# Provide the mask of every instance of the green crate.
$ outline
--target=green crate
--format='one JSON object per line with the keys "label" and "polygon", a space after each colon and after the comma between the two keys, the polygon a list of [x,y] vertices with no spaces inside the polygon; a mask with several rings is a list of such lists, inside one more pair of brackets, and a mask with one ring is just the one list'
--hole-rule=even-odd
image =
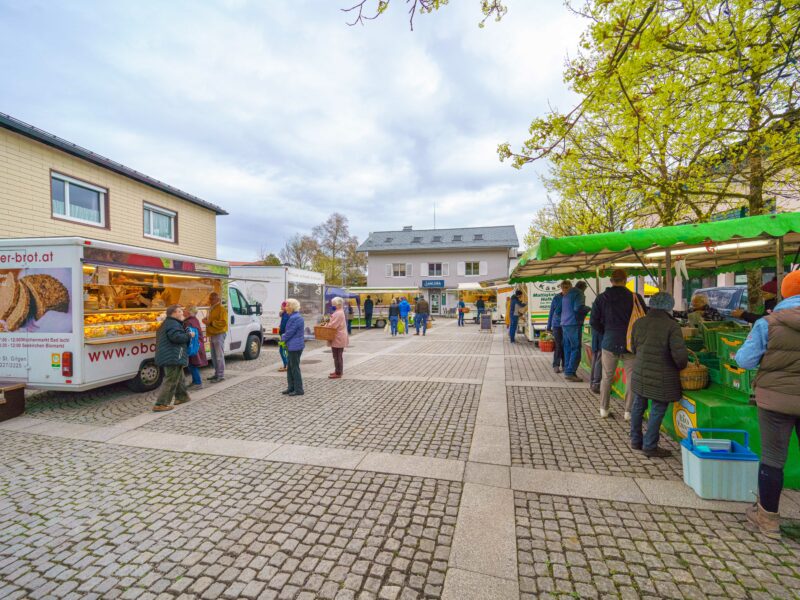
{"label": "green crate", "polygon": [[723,331],[727,332],[731,334],[736,333],[740,333],[744,331],[749,331],[749,328],[730,321],[714,322],[710,321],[701,323],[700,328],[704,341],[705,348],[710,352],[718,353],[717,344],[718,337],[717,333]]}
{"label": "green crate", "polygon": [[719,358],[715,353],[709,352],[697,352],[696,354],[700,363],[701,364],[706,366],[710,369],[719,371],[720,367],[720,362]]}
{"label": "green crate", "polygon": [[720,385],[724,384],[722,372],[718,369],[709,367],[708,371],[709,377],[709,381],[713,383],[720,384]]}
{"label": "green crate", "polygon": [[729,364],[735,364],[735,355],[744,343],[747,338],[748,333],[723,331],[715,331],[717,340],[716,345],[717,353],[720,359]]}
{"label": "green crate", "polygon": [[693,351],[698,352],[702,350],[705,345],[705,340],[701,337],[694,337],[686,340],[685,341],[687,348]]}
{"label": "green crate", "polygon": [[736,391],[748,394],[751,392],[751,380],[750,382],[751,371],[737,367],[727,363],[723,363],[721,369],[725,385]]}

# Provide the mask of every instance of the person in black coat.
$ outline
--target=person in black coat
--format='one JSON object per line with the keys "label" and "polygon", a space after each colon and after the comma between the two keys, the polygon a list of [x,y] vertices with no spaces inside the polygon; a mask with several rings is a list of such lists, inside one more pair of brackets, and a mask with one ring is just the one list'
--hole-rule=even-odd
{"label": "person in black coat", "polygon": [[[645,316],[637,320],[633,327],[631,345],[635,359],[632,381],[634,400],[631,412],[630,436],[632,449],[641,450],[649,457],[664,457],[672,455],[669,450],[658,447],[661,423],[672,402],[679,401],[683,395],[679,372],[688,365],[688,352],[679,324],[670,316],[674,306],[674,299],[669,293],[659,292],[650,299],[650,309]],[[642,435],[643,414],[648,405],[650,400],[650,411],[646,434]]]}
{"label": "person in black coat", "polygon": [[156,343],[155,364],[164,369],[164,378],[160,392],[153,410],[157,412],[171,410],[173,397],[176,404],[181,404],[186,402],[190,399],[186,389],[183,370],[189,364],[188,345],[194,334],[186,331],[183,323],[184,317],[183,308],[178,305],[171,305],[166,310],[166,318],[157,330]]}
{"label": "person in black coat", "polygon": [[372,318],[374,306],[374,302],[368,294],[364,303],[364,310],[367,330],[372,328]]}

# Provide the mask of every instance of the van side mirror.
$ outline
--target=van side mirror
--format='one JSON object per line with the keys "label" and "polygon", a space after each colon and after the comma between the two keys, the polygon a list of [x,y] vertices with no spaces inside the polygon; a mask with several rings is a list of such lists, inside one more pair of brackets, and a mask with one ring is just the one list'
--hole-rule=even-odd
{"label": "van side mirror", "polygon": [[257,303],[248,305],[248,314],[251,315],[261,315],[262,313],[262,304],[258,302]]}

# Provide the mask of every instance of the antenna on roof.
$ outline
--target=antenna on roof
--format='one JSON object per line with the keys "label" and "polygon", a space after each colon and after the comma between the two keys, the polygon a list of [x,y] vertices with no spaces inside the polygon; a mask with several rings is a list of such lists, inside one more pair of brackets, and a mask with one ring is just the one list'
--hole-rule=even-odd
{"label": "antenna on roof", "polygon": [[435,231],[436,227],[436,203],[434,199],[433,208],[433,228]]}

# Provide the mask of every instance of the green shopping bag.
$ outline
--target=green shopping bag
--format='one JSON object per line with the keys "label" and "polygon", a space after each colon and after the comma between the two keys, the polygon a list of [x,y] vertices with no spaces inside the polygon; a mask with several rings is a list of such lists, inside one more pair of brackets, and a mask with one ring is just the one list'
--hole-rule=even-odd
{"label": "green shopping bag", "polygon": [[405,324],[403,320],[399,320],[398,323],[397,330],[399,334],[401,334],[405,333]]}

